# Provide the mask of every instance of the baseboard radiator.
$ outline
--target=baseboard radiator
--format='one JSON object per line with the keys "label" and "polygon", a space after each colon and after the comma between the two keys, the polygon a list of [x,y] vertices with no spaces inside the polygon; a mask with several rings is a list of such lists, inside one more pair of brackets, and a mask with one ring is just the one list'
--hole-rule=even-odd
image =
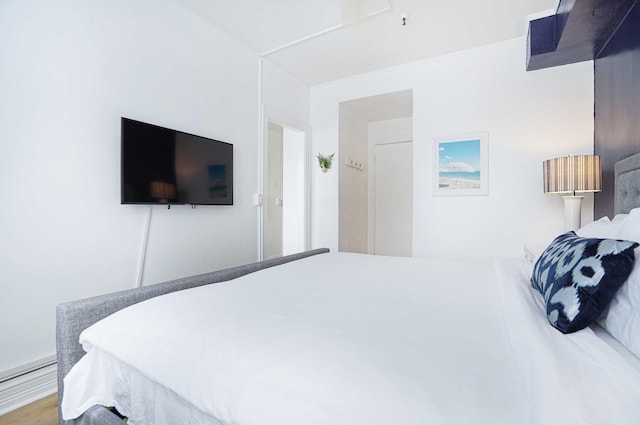
{"label": "baseboard radiator", "polygon": [[57,391],[57,383],[56,379],[57,373],[56,356],[54,355],[5,371],[0,371],[0,416],[18,408],[54,393]]}

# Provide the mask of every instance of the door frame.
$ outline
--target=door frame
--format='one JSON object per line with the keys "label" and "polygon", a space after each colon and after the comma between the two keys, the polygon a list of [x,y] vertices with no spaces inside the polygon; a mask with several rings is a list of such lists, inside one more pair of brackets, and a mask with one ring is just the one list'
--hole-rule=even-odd
{"label": "door frame", "polygon": [[262,119],[259,155],[259,181],[258,206],[259,211],[258,226],[258,241],[259,261],[264,260],[264,249],[266,222],[266,216],[263,199],[265,199],[267,178],[268,174],[268,127],[270,122],[278,125],[284,128],[289,128],[304,133],[304,146],[303,150],[304,160],[304,181],[303,188],[304,192],[303,196],[304,202],[304,249],[309,250],[311,246],[311,162],[310,157],[311,145],[311,129],[309,124],[292,117],[274,108],[263,105],[261,111]]}

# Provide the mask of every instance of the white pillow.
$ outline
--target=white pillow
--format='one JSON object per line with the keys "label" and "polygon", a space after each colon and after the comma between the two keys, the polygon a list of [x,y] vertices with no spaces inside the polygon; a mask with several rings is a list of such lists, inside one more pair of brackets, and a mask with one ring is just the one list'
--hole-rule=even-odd
{"label": "white pillow", "polygon": [[614,222],[618,222],[623,220],[630,214],[618,214],[610,221]]}
{"label": "white pillow", "polygon": [[620,226],[619,222],[611,222],[608,217],[604,216],[598,220],[587,224],[576,231],[576,234],[581,237],[592,238],[600,238],[617,239],[617,236],[612,236],[617,234]]}
{"label": "white pillow", "polygon": [[[633,269],[627,281],[619,290],[610,305],[608,311],[601,316],[598,321],[609,333],[637,356],[640,357],[640,247],[635,249],[635,261]],[[625,218],[616,222],[620,225],[614,238],[634,241],[640,243],[640,208],[635,208]]]}

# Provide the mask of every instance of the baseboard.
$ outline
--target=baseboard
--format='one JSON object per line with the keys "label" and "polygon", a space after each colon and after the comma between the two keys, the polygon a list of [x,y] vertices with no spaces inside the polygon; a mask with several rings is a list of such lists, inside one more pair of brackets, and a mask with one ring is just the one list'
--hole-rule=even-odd
{"label": "baseboard", "polygon": [[0,373],[0,416],[28,404],[54,393],[57,391],[57,365],[55,360],[55,356],[51,356],[5,372]]}

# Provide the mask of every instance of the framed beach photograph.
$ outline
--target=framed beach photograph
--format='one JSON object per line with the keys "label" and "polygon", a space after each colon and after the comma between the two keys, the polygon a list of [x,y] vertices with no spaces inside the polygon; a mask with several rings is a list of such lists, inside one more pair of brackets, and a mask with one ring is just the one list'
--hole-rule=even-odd
{"label": "framed beach photograph", "polygon": [[434,168],[435,172],[434,179],[434,196],[463,196],[488,195],[488,134],[481,132],[462,136],[436,139],[434,144],[435,148],[434,157],[435,161]]}

